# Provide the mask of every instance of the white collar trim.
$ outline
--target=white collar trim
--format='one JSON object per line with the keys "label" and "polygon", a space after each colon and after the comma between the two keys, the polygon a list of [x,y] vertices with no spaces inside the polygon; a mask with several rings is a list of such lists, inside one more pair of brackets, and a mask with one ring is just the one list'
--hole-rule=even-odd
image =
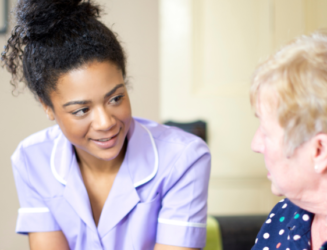
{"label": "white collar trim", "polygon": [[55,139],[54,143],[54,147],[52,151],[50,163],[51,167],[51,170],[55,178],[61,183],[66,186],[67,182],[60,176],[56,170],[55,165],[55,154],[57,150],[58,146],[58,144],[60,140],[63,135],[61,132],[60,135]]}
{"label": "white collar trim", "polygon": [[[140,123],[138,124],[145,129],[149,136],[153,150],[155,159],[154,162],[154,168],[151,174],[142,180],[135,183],[134,182],[134,187],[136,188],[148,182],[154,178],[158,170],[159,161],[157,148],[153,137],[149,129]],[[61,183],[66,186],[67,185],[67,181],[57,172],[55,165],[55,161],[56,153],[58,149],[58,145],[61,140],[62,140],[64,136],[62,132],[61,132],[54,142],[54,145],[51,156],[50,163],[52,173],[57,180]],[[67,148],[65,148],[65,150],[70,150]]]}
{"label": "white collar trim", "polygon": [[136,188],[148,182],[155,177],[156,174],[158,170],[159,161],[158,158],[158,153],[153,136],[152,135],[148,128],[147,129],[144,125],[140,124],[147,132],[149,135],[151,142],[151,143],[154,153],[155,160],[153,172],[148,176],[142,180],[136,183],[134,183],[134,187]]}

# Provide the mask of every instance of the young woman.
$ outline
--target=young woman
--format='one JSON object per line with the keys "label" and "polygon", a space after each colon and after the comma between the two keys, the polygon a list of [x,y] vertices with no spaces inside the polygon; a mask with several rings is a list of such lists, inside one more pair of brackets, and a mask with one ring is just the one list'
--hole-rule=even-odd
{"label": "young woman", "polygon": [[12,157],[13,169],[20,203],[16,231],[29,236],[31,250],[46,249],[116,249],[154,249],[158,250],[199,249],[205,246],[206,227],[207,193],[210,165],[210,155],[207,146],[201,139],[177,129],[164,126],[148,120],[133,118],[125,82],[125,56],[116,36],[98,20],[99,8],[90,2],[81,0],[20,0],[16,8],[17,24],[2,55],[6,67],[13,76],[12,83],[15,87],[22,78],[41,103],[49,119],[56,121],[57,125],[32,135],[20,143]]}

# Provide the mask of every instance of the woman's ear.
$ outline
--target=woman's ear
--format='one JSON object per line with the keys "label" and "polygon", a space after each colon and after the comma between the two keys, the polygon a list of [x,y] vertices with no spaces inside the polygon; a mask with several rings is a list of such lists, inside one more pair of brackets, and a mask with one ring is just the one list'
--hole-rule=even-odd
{"label": "woman's ear", "polygon": [[313,155],[314,169],[316,173],[320,174],[326,172],[327,172],[327,134],[323,133],[320,133],[318,134],[312,138],[313,146]]}
{"label": "woman's ear", "polygon": [[52,108],[47,105],[40,99],[39,100],[43,108],[45,113],[46,113],[47,118],[52,121],[56,120],[55,119],[54,113]]}

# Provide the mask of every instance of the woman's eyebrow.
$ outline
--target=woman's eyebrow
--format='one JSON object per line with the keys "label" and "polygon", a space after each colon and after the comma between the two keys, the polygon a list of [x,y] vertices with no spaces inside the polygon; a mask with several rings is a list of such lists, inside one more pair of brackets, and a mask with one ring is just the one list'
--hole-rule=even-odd
{"label": "woman's eyebrow", "polygon": [[123,87],[124,87],[124,83],[122,83],[117,85],[115,87],[107,93],[105,94],[104,99],[112,95],[118,88]]}
{"label": "woman's eyebrow", "polygon": [[63,107],[65,107],[71,105],[84,105],[89,103],[92,101],[83,100],[85,101],[74,101],[68,102],[64,104],[63,103]]}
{"label": "woman's eyebrow", "polygon": [[[78,100],[76,101],[71,101],[64,104],[63,103],[63,107],[66,107],[70,105],[83,105],[91,103],[91,101],[89,100]],[[116,85],[114,88],[107,93],[105,94],[104,99],[112,95],[118,88],[123,87],[124,87],[124,83],[123,83]]]}

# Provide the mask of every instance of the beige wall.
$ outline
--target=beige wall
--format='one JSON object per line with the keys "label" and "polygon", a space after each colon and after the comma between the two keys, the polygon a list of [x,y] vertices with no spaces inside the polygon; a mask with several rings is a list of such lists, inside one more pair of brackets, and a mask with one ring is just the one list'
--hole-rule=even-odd
{"label": "beige wall", "polygon": [[95,0],[103,5],[107,14],[103,19],[104,23],[106,24],[119,34],[119,37],[127,53],[127,59],[128,63],[127,72],[129,76],[130,87],[130,96],[132,103],[133,115],[143,117],[157,121],[159,121],[159,32],[159,19],[158,0]]}
{"label": "beige wall", "polygon": [[[104,6],[106,15],[102,19],[106,24],[113,28],[113,30],[119,34],[120,41],[122,41],[128,56],[128,73],[131,85],[130,96],[132,103],[133,114],[137,116],[144,117],[159,121],[158,65],[158,3],[154,0],[140,0],[136,1],[130,0],[98,0],[97,2]],[[2,132],[0,148],[0,165],[2,169],[0,176],[0,197],[1,201],[0,226],[0,249],[9,250],[19,250],[28,249],[27,237],[21,236],[15,234],[15,227],[17,212],[19,206],[13,179],[10,161],[10,157],[19,142],[24,138],[32,133],[52,125],[47,119],[40,106],[33,97],[27,90],[22,94],[17,97],[12,96],[9,82],[10,76],[4,69],[0,69],[0,77],[1,81],[0,88],[0,131]],[[0,46],[2,49],[9,34],[4,35],[0,35]]]}
{"label": "beige wall", "polygon": [[172,120],[184,122],[200,119],[205,120],[208,124],[208,141],[212,156],[212,163],[209,187],[208,210],[209,214],[224,215],[267,214],[280,198],[271,194],[270,186],[262,155],[252,153],[250,146],[253,135],[258,126],[258,121],[255,117],[249,102],[249,89],[251,76],[258,62],[265,58],[277,48],[294,37],[327,26],[327,2],[322,0],[170,0],[160,0],[160,116],[162,120]]}

